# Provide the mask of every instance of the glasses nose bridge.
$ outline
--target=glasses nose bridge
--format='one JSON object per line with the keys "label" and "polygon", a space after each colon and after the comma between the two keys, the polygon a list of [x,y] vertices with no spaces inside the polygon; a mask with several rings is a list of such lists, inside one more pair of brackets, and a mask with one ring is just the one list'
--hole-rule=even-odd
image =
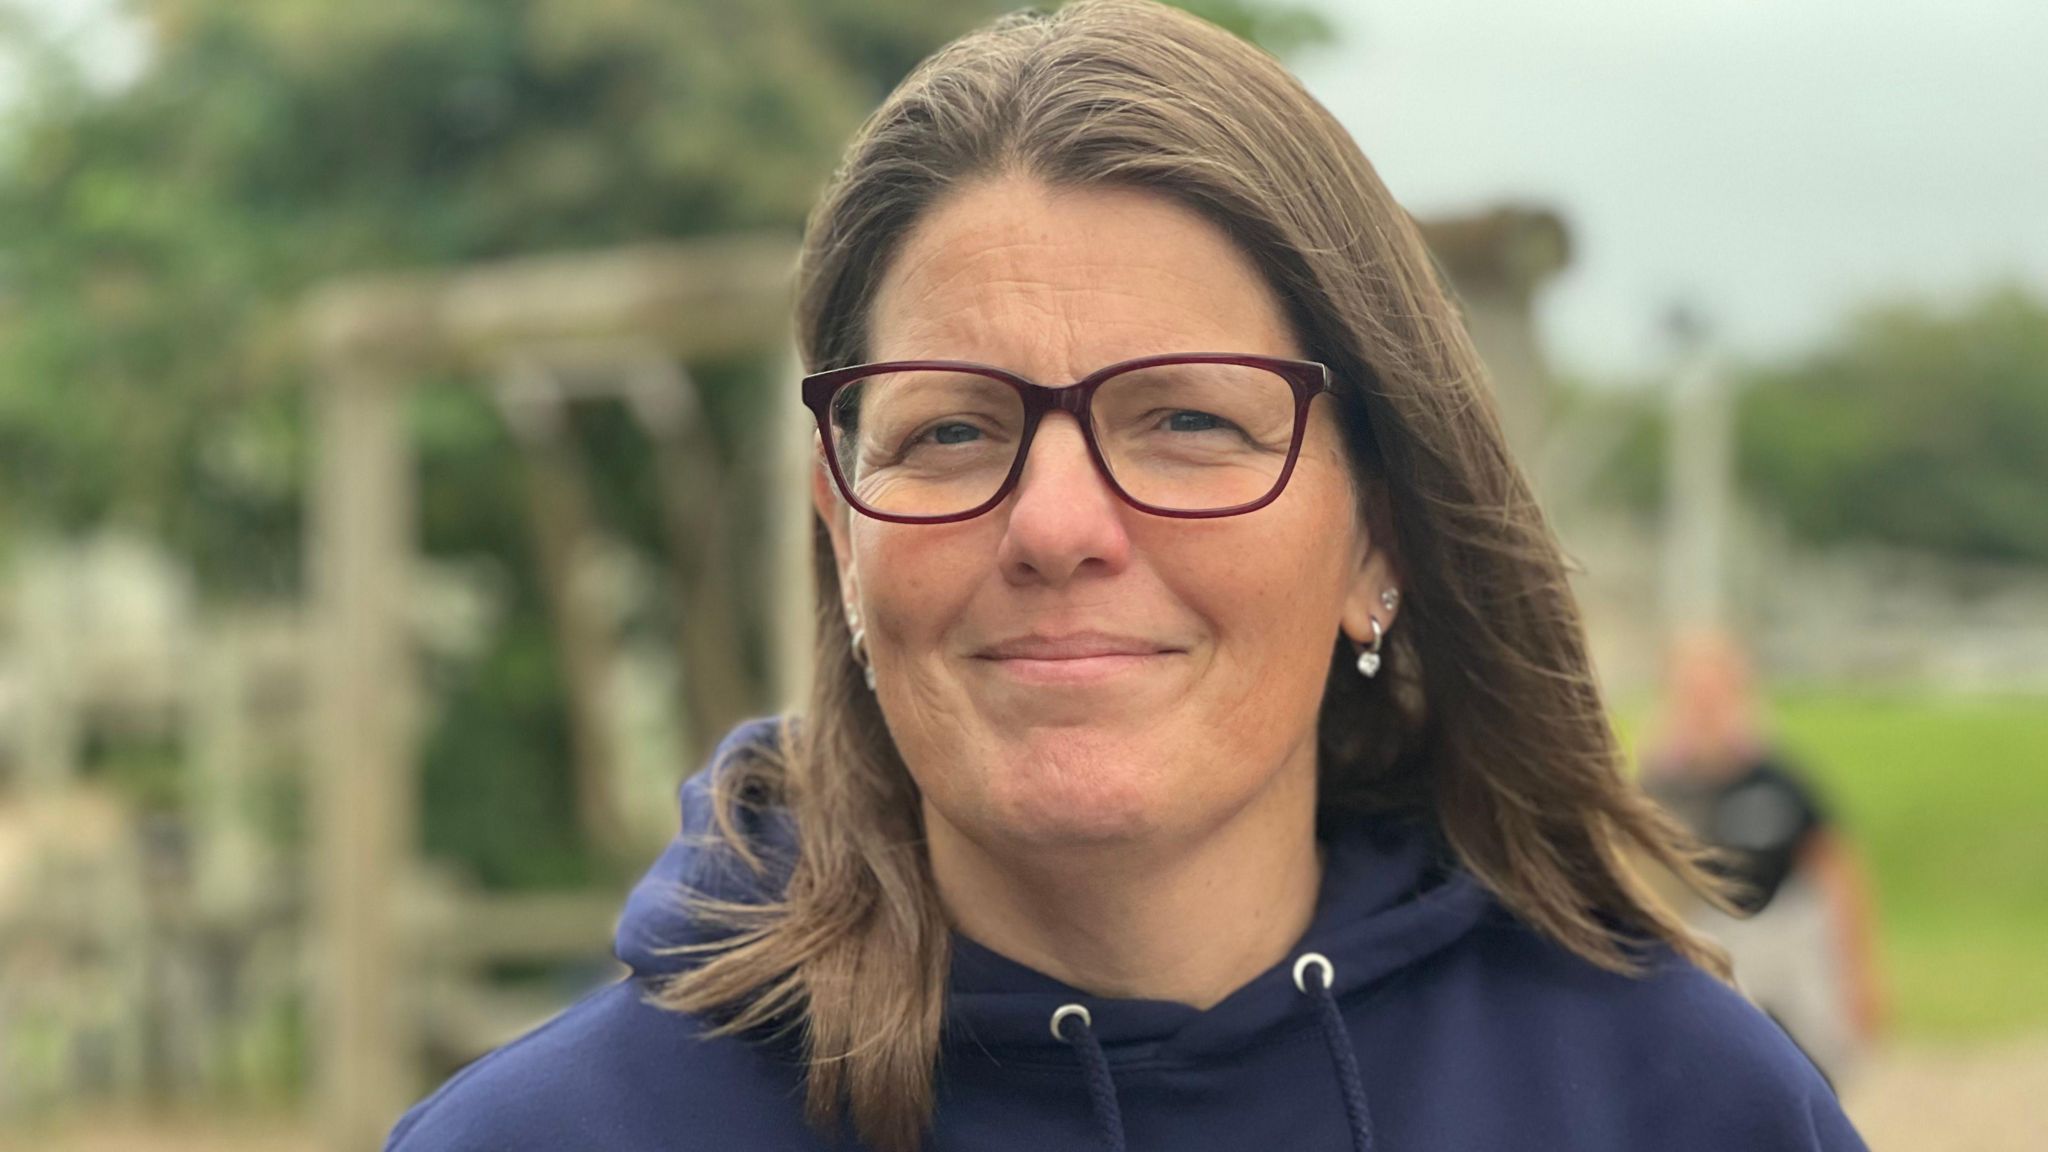
{"label": "glasses nose bridge", "polygon": [[1013,483],[1021,483],[1028,464],[1028,458],[1036,446],[1044,417],[1054,412],[1065,412],[1073,417],[1090,468],[1109,489],[1123,499],[1128,500],[1110,472],[1096,445],[1088,413],[1088,409],[1095,382],[1089,378],[1075,383],[1061,386],[1033,385],[1025,390],[1025,400],[1029,409],[1028,430],[1020,449]]}
{"label": "glasses nose bridge", "polygon": [[1023,447],[1026,452],[1042,425],[1043,418],[1053,412],[1066,412],[1073,417],[1093,456],[1094,442],[1088,411],[1095,380],[1085,379],[1072,384],[1053,386],[1032,383],[1022,390],[1027,413],[1027,432]]}
{"label": "glasses nose bridge", "polygon": [[1068,412],[1085,427],[1087,423],[1085,417],[1090,393],[1092,389],[1090,381],[1084,381],[1062,386],[1038,386],[1038,392],[1041,402],[1040,415],[1053,410]]}

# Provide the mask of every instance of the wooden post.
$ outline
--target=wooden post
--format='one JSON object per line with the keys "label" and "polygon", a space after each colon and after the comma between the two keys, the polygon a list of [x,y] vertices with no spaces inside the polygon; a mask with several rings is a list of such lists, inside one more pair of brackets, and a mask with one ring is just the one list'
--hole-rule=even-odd
{"label": "wooden post", "polygon": [[75,549],[46,548],[39,558],[32,551],[15,590],[15,615],[19,625],[18,650],[24,670],[14,786],[29,804],[55,804],[75,786],[83,736],[78,696],[78,658],[67,632],[76,628],[78,607],[71,602],[77,594]]}
{"label": "wooden post", "polygon": [[1725,625],[1725,590],[1730,512],[1734,497],[1734,399],[1713,354],[1703,343],[1691,347],[1668,396],[1667,502],[1664,557],[1664,609],[1667,628]]}
{"label": "wooden post", "polygon": [[494,387],[498,406],[521,452],[533,544],[565,690],[578,822],[586,841],[606,852],[622,848],[615,791],[619,757],[605,705],[614,657],[610,625],[589,592],[587,550],[593,540],[593,518],[582,453],[571,426],[568,400],[547,365],[533,358],[509,361]]}
{"label": "wooden post", "polygon": [[397,898],[413,845],[415,821],[411,748],[414,680],[404,619],[407,569],[413,549],[413,465],[405,422],[405,389],[398,373],[358,354],[334,362],[313,397],[318,454],[309,554],[316,607],[315,689],[312,808],[315,923],[317,1125],[326,1152],[374,1152],[414,1091],[415,1051],[397,990],[404,954],[396,920]]}
{"label": "wooden post", "polygon": [[627,365],[625,381],[630,408],[652,443],[677,624],[677,651],[682,663],[685,697],[681,704],[693,752],[690,763],[703,763],[729,729],[756,709],[760,695],[748,675],[731,572],[731,543],[723,492],[728,482],[717,459],[694,380],[674,358],[660,355]]}
{"label": "wooden post", "polygon": [[814,515],[810,491],[815,429],[810,412],[802,405],[797,386],[803,370],[799,356],[791,348],[775,375],[773,488],[773,583],[770,624],[773,649],[772,684],[775,705],[786,710],[802,710],[808,700],[814,655],[813,550]]}

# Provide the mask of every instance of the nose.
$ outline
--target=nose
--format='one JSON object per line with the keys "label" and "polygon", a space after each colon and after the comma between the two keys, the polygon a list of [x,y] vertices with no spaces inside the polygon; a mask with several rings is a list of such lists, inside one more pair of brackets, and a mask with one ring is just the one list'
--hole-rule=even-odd
{"label": "nose", "polygon": [[997,558],[1006,578],[1015,583],[1043,583],[1058,587],[1089,573],[1113,574],[1129,563],[1130,543],[1125,527],[1125,513],[1130,510],[1109,486],[1090,454],[1076,418],[1066,412],[1046,413],[1029,448],[1023,472],[1009,500],[1008,520]]}

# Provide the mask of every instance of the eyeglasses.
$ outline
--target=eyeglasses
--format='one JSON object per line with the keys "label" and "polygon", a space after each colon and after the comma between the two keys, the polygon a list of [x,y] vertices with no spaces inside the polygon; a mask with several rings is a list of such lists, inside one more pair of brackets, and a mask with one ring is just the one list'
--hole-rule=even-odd
{"label": "eyeglasses", "polygon": [[996,507],[1018,484],[1032,439],[1045,413],[1058,409],[1074,415],[1096,467],[1120,498],[1146,513],[1179,518],[1212,518],[1252,512],[1272,502],[1282,492],[1298,457],[1313,398],[1334,390],[1329,369],[1322,363],[1252,355],[1196,353],[1151,356],[1114,363],[1067,387],[1046,387],[997,368],[960,361],[926,360],[879,362],[816,373],[802,379],[802,400],[815,416],[833,478],[846,501],[865,516],[896,523],[943,523],[969,519]]}

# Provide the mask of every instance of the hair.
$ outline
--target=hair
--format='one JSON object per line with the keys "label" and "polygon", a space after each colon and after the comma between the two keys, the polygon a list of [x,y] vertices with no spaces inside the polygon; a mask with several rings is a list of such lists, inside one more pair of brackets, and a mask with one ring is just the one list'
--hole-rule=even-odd
{"label": "hair", "polygon": [[[1630,864],[1649,860],[1724,908],[1727,899],[1704,865],[1713,857],[1630,780],[1592,670],[1565,558],[1508,449],[1480,359],[1412,220],[1395,203],[1353,140],[1276,60],[1224,30],[1151,0],[1085,0],[1055,12],[1011,14],[942,48],[899,85],[861,128],[809,220],[798,269],[798,344],[811,372],[862,362],[875,288],[910,230],[942,197],[973,181],[1018,174],[1058,186],[1152,190],[1215,221],[1251,256],[1285,308],[1306,351],[1333,369],[1362,514],[1401,570],[1405,609],[1376,680],[1358,676],[1340,636],[1319,715],[1319,819],[1393,810],[1427,818],[1463,867],[1526,924],[1597,966],[1634,976],[1645,968],[1640,948],[1660,943],[1726,980],[1726,955],[1689,931]],[[768,802],[785,808],[799,846],[780,899],[762,903],[694,901],[697,916],[731,931],[700,948],[708,957],[657,988],[657,1004],[714,1018],[713,1035],[800,1033],[809,1122],[832,1136],[849,1117],[859,1137],[885,1152],[916,1149],[930,1123],[950,960],[949,927],[925,856],[919,794],[853,658],[832,554],[822,521],[815,524],[816,670],[804,720],[784,724],[778,748],[717,767],[716,837],[757,872],[764,866],[740,833],[742,807]]]}

